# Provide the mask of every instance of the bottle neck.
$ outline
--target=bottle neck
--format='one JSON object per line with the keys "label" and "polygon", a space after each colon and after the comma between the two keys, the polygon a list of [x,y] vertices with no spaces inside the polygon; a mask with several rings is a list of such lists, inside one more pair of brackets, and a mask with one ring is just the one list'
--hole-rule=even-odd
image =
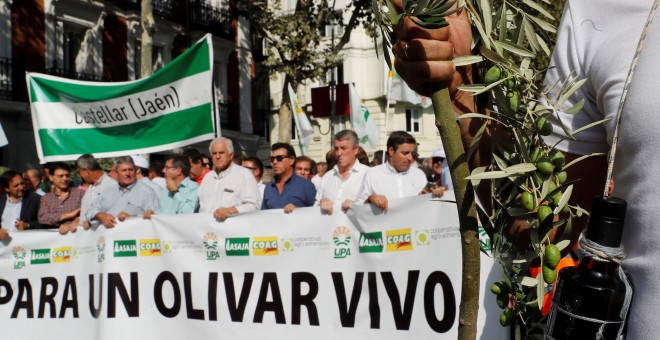
{"label": "bottle neck", "polygon": [[579,264],[579,268],[585,270],[590,270],[606,274],[615,275],[620,265],[618,263],[611,261],[601,261],[593,259],[594,258],[584,257]]}

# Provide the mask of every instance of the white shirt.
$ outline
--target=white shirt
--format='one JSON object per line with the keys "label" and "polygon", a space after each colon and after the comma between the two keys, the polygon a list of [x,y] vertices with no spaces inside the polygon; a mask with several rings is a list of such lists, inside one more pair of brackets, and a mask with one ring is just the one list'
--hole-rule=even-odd
{"label": "white shirt", "polygon": [[258,183],[258,188],[260,193],[260,197],[262,201],[263,200],[264,192],[266,185],[261,179]]}
{"label": "white shirt", "polygon": [[1,224],[2,228],[8,231],[18,231],[15,225],[15,222],[20,219],[20,213],[21,211],[23,198],[22,197],[17,200],[17,202],[11,202],[9,196],[7,195],[6,203],[1,219]]}
{"label": "white shirt", "polygon": [[251,171],[241,166],[231,163],[227,169],[219,174],[213,170],[208,173],[202,180],[199,190],[200,213],[211,213],[220,208],[226,208],[235,207],[239,213],[249,212],[258,210],[261,205],[261,197],[258,185]]}
{"label": "white shirt", "polygon": [[153,182],[147,177],[143,177],[141,180],[141,182],[151,189],[153,190],[157,197],[159,197],[161,196],[163,192],[163,188],[162,188],[157,184]]}
{"label": "white shirt", "polygon": [[156,177],[152,179],[152,182],[156,184],[160,187],[161,187],[163,191],[167,189],[166,184],[166,179],[163,177]]}
{"label": "white shirt", "polygon": [[407,171],[399,173],[387,162],[376,167],[370,168],[365,175],[362,185],[356,200],[358,202],[365,202],[370,195],[385,195],[388,200],[418,195],[425,186],[427,182],[426,177],[423,171],[417,168],[411,166]]}
{"label": "white shirt", "polygon": [[317,193],[321,190],[322,180],[323,177],[322,177],[317,174],[316,175],[312,177],[311,182],[315,185],[317,192]]}
{"label": "white shirt", "polygon": [[110,187],[117,185],[117,181],[108,175],[104,172],[97,182],[89,185],[84,194],[81,201],[81,211],[80,215],[79,224],[80,226],[86,219],[86,213],[91,205],[99,196],[104,190]]}
{"label": "white shirt", "polygon": [[337,211],[340,210],[343,203],[347,199],[355,201],[357,197],[365,175],[370,168],[360,163],[356,160],[354,164],[349,171],[348,177],[344,180],[342,178],[339,171],[338,164],[321,178],[321,184],[316,196],[316,205],[318,205],[323,198],[330,199],[333,203],[333,210]]}

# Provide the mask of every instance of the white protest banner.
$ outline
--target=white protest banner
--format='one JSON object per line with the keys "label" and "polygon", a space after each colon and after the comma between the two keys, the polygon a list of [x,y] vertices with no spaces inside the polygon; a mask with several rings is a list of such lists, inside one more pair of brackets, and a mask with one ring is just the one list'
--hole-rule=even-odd
{"label": "white protest banner", "polygon": [[73,160],[82,154],[90,153],[98,157],[109,157],[166,150],[214,138],[212,82],[213,48],[210,35],[208,35],[174,60],[148,78],[126,82],[107,83],[78,81],[35,73],[27,73],[27,83],[38,156],[41,162]]}
{"label": "white protest banner", "polygon": [[[348,214],[321,215],[317,207],[299,208],[289,215],[279,209],[240,215],[218,223],[208,214],[154,216],[151,221],[132,219],[119,223],[114,229],[80,230],[62,237],[55,231],[29,231],[13,233],[11,242],[0,243],[0,319],[3,323],[2,337],[33,339],[45,338],[60,339],[248,339],[253,338],[292,339],[456,339],[461,283],[460,243],[456,206],[452,203],[434,200],[426,195],[391,202],[388,212],[373,211],[371,206],[354,207]],[[479,329],[490,339],[504,338],[494,297],[486,294],[487,313],[482,307]],[[492,260],[482,261],[482,288],[500,278],[492,266]]]}

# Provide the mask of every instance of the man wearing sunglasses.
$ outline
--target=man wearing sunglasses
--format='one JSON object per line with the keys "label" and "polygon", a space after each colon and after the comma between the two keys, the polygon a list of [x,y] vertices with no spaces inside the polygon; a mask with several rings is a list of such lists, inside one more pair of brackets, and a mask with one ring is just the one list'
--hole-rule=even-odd
{"label": "man wearing sunglasses", "polygon": [[308,207],[313,205],[315,201],[316,189],[313,183],[300,177],[294,173],[294,168],[296,156],[295,151],[291,145],[286,143],[275,143],[271,148],[271,155],[270,159],[274,174],[274,178],[272,182],[267,184],[264,193],[261,209],[279,209],[283,208],[285,213],[290,213],[297,207]]}
{"label": "man wearing sunglasses", "polygon": [[211,213],[219,221],[223,221],[230,216],[258,210],[260,205],[260,196],[257,183],[252,173],[247,169],[233,162],[234,154],[233,142],[229,138],[221,137],[210,142],[209,149],[213,166],[213,171],[209,172],[203,179],[199,189],[199,195],[200,213]]}

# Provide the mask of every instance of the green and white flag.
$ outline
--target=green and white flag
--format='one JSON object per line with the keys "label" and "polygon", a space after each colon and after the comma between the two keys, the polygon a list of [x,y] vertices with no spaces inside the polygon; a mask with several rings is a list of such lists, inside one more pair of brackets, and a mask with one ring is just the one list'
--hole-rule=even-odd
{"label": "green and white flag", "polygon": [[289,83],[288,85],[288,89],[291,106],[293,113],[294,122],[298,133],[298,139],[299,145],[301,149],[302,155],[306,155],[308,150],[309,145],[312,143],[314,135],[314,131],[312,126],[307,116],[300,105],[295,92]]}
{"label": "green and white flag", "polygon": [[373,149],[377,148],[379,137],[379,132],[373,118],[366,107],[362,102],[358,94],[354,83],[351,83],[349,87],[349,98],[351,113],[351,122],[353,129],[358,136],[361,145]]}
{"label": "green and white flag", "polygon": [[73,160],[83,154],[91,153],[98,157],[110,157],[167,150],[210,139],[215,136],[213,115],[214,109],[212,78],[213,52],[211,36],[207,35],[174,60],[148,78],[126,82],[104,83],[78,81],[34,73],[27,73],[27,83],[38,156],[41,162]]}

